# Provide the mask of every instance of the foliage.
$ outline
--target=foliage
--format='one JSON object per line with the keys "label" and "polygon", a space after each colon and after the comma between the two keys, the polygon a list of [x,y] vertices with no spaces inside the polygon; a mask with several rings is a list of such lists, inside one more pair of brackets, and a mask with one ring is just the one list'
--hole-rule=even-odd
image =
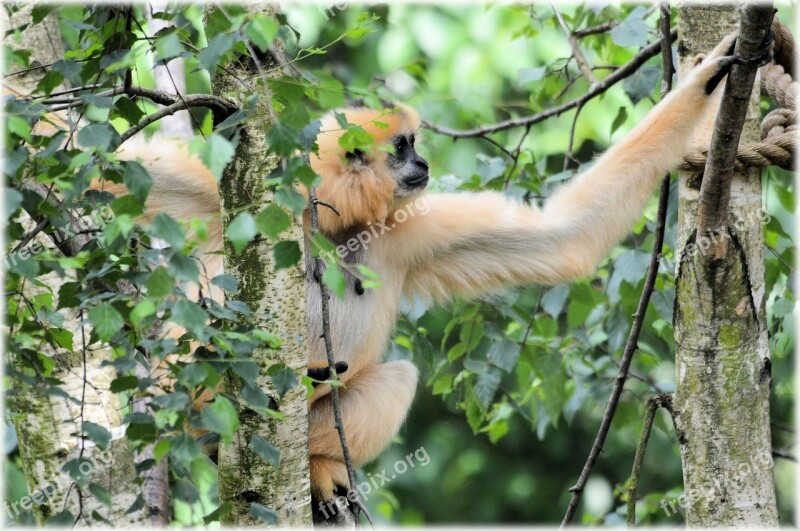
{"label": "foliage", "polygon": [[[313,150],[320,116],[357,98],[376,108],[381,98],[409,103],[433,124],[466,128],[539,112],[584,94],[590,85],[570,58],[572,52],[550,6],[327,6],[291,5],[278,20],[245,17],[242,8],[229,4],[207,8],[180,5],[159,16],[173,25],[151,35],[142,6],[43,6],[34,16],[57,15],[68,52],[63,60],[49,66],[36,91],[42,98],[26,101],[6,97],[6,239],[8,252],[31,230],[20,213],[48,222],[43,235],[67,224],[67,210],[87,216],[104,208],[113,215],[74,257],[45,250],[29,259],[7,261],[7,394],[18,377],[57,392],[59,382],[51,377],[59,356],[81,357],[75,336],[64,323],[71,311],[82,313],[93,344],[110,345],[117,378],[111,385],[124,403],[153,384],[153,372],[167,353],[196,354],[168,364],[176,388],[153,399],[150,413],[128,412],[128,438],[136,447],[155,442],[156,459],[168,455],[178,522],[199,525],[219,519],[215,465],[199,449],[203,440],[233,436],[242,406],[272,416],[267,396],[253,383],[258,369],[248,355],[256,345],[279,346],[281,339],[246,325],[251,308],[237,299],[238,288],[231,276],[218,276],[211,281],[228,293],[224,304],[190,294],[185,285],[204,275],[191,255],[207,238],[205,220],[182,222],[161,214],[150,226],[137,225],[151,181],[140,164],[119,161],[114,154],[122,133],[159,108],[147,98],[100,94],[131,79],[134,85],[153,86],[152,63],[184,57],[190,93],[210,93],[209,74],[244,55],[263,59],[277,37],[302,76],[280,75],[269,80],[266,92],[253,85],[251,98],[270,97],[277,120],[267,136],[272,150],[284,159],[279,169],[264,178],[276,191],[276,203],[256,218],[242,211],[229,226],[227,235],[237,252],[255,237],[272,240],[278,268],[294,265],[301,254],[297,242],[277,242],[306,204],[294,185],[316,182],[302,154]],[[430,452],[430,465],[402,475],[371,495],[368,503],[386,520],[402,523],[558,521],[596,429],[641,290],[653,238],[655,201],[626,240],[602,262],[594,276],[568,286],[523,287],[441,309],[408,300],[388,357],[413,359],[422,369],[427,389],[421,390],[401,441],[361,475],[382,471],[422,446]],[[572,111],[524,130],[512,129],[492,136],[511,156],[481,138],[458,140],[426,131],[418,146],[431,165],[435,190],[500,190],[530,204],[541,200],[573,173],[563,163],[572,128]],[[617,524],[624,518],[625,486],[647,396],[674,389],[672,321],[677,193],[672,185],[665,253],[629,382],[583,508],[583,522]],[[795,201],[792,181],[784,171],[765,172],[767,306],[774,379],[772,415],[776,425],[790,424],[793,399],[794,297],[791,292]],[[660,63],[655,57],[631,77],[584,105],[574,130],[573,158],[582,166],[632,127],[658,99]],[[644,8],[595,5],[563,8],[565,21],[575,31],[611,21],[622,22],[611,31],[588,35],[579,41],[592,65],[622,65],[656,37],[657,18]],[[639,514],[643,523],[677,523],[658,504],[680,496],[680,465],[671,425],[659,416],[643,474]],[[218,176],[235,152],[236,124],[248,118],[248,108],[222,119],[200,108],[191,110],[198,138],[192,147]],[[37,132],[61,83],[99,86],[71,99],[86,125],[76,135],[73,123],[54,135]],[[201,413],[191,409],[192,399],[227,375],[242,380],[244,404],[218,393]],[[780,510],[788,518],[793,508],[790,470],[777,463]],[[22,497],[14,440],[6,442],[10,501]],[[118,198],[87,188],[97,178],[126,183],[131,194]],[[370,140],[357,125],[340,122],[348,149],[367,148]],[[281,459],[266,439],[253,440],[253,452],[277,467]],[[161,321],[171,321],[188,329],[180,339],[151,334]],[[6,50],[4,69],[31,67],[25,50]],[[21,185],[28,179],[53,190],[46,201]],[[279,366],[269,371],[277,387],[293,386]],[[324,279],[335,293],[342,275],[332,266]],[[84,424],[84,435],[101,444],[108,434]],[[210,431],[201,442],[186,433],[186,425]],[[790,446],[790,435],[775,430],[775,447]],[[253,503],[252,513],[269,521],[271,509]],[[33,298],[24,295],[31,284],[43,290]],[[57,276],[65,281],[56,292],[50,287]],[[316,241],[315,250],[325,251],[329,243]],[[135,367],[144,367],[150,377],[139,377]],[[147,134],[158,130],[158,121],[144,129]]]}

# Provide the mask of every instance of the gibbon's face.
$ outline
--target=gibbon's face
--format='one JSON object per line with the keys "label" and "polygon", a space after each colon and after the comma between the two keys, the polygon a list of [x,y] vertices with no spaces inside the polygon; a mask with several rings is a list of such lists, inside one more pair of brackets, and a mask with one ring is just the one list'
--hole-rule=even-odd
{"label": "gibbon's face", "polygon": [[310,156],[311,167],[322,178],[317,190],[318,198],[335,206],[341,215],[326,208],[318,209],[320,229],[328,235],[342,234],[384,219],[397,209],[405,205],[408,199],[423,191],[429,180],[428,163],[415,150],[416,133],[420,126],[420,121],[414,110],[402,105],[395,105],[384,109],[354,108],[341,111],[350,123],[360,126],[375,140],[375,147],[368,152],[357,150],[348,154],[339,144],[339,139],[344,132],[332,113],[323,119],[317,140],[319,152]]}

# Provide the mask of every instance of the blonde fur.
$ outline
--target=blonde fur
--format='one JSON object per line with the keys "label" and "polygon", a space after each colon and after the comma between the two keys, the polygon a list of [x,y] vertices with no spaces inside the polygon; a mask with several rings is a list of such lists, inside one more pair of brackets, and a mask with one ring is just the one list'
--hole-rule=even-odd
{"label": "blonde fur", "polygon": [[[338,141],[343,133],[334,116],[325,117],[318,140],[319,154],[311,156],[311,166],[323,178],[317,190],[320,199],[336,206],[342,216],[320,206],[320,229],[337,244],[380,223],[393,228],[370,241],[370,246],[349,253],[344,262],[363,264],[379,274],[383,287],[360,294],[351,288],[356,279],[350,275],[345,297],[330,299],[332,342],[337,361],[346,361],[350,368],[342,376],[343,421],[351,453],[357,466],[375,458],[397,433],[413,398],[418,374],[410,362],[379,363],[394,327],[401,296],[412,294],[434,301],[477,296],[500,287],[519,284],[568,282],[591,273],[598,261],[627,233],[642,211],[657,182],[683,158],[695,127],[716,111],[704,86],[723,67],[723,56],[732,43],[730,36],[628,135],[595,162],[592,168],[559,189],[542,209],[523,206],[495,192],[417,195],[401,191],[382,147],[398,135],[412,134],[421,125],[415,112],[406,107],[390,110],[353,109],[344,112],[349,122],[362,126],[375,140],[376,148],[365,154],[364,160],[348,160]],[[180,219],[201,215],[214,218],[209,251],[221,249],[217,187],[209,172],[181,146],[162,141],[126,148],[124,156],[143,160],[155,182],[148,201],[149,217],[160,210]],[[335,486],[346,484],[347,476],[332,419],[329,388],[320,385],[309,402],[309,448],[313,491],[318,498],[332,498]],[[328,366],[321,331],[319,274],[309,262],[307,269],[309,367]],[[423,203],[425,212],[400,220],[400,210]],[[214,262],[218,257],[206,254],[205,261]]]}

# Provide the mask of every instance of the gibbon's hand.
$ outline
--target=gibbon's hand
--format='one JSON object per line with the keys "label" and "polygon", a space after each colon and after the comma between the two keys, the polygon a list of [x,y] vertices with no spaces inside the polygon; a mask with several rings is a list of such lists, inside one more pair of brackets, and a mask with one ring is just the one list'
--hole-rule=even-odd
{"label": "gibbon's hand", "polygon": [[771,29],[762,42],[758,51],[752,57],[745,57],[734,54],[738,33],[733,33],[724,38],[716,48],[705,58],[700,54],[695,60],[697,64],[701,62],[706,63],[703,68],[719,68],[716,72],[707,79],[705,90],[706,94],[710,94],[714,91],[721,81],[729,72],[732,65],[737,64],[741,65],[752,64],[759,66],[766,64],[771,59],[771,46],[776,33]]}
{"label": "gibbon's hand", "polygon": [[[312,385],[316,387],[321,382],[329,379],[331,375],[330,366],[324,366],[326,367],[309,368],[307,372],[308,376],[320,382],[314,382]],[[345,373],[348,369],[348,363],[344,361],[335,362],[335,368],[337,375]]]}

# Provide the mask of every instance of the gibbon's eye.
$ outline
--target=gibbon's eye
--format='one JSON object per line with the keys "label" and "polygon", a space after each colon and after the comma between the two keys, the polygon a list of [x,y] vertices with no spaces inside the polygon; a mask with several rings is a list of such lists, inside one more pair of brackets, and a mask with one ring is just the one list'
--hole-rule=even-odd
{"label": "gibbon's eye", "polygon": [[399,138],[394,141],[395,155],[400,157],[404,156],[406,149],[408,146],[408,141],[404,136]]}

